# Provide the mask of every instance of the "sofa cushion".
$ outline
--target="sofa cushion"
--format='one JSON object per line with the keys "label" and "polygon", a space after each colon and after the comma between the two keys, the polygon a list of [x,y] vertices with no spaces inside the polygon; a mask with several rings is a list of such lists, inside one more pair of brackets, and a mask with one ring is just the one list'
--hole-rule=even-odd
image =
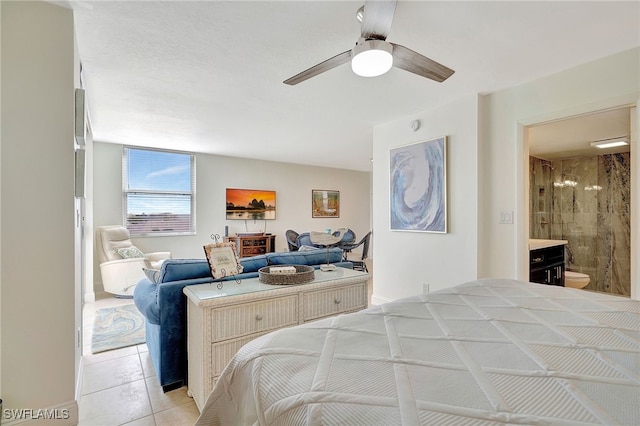
{"label": "sofa cushion", "polygon": [[211,277],[209,265],[206,259],[167,259],[162,265],[160,272],[160,281],[161,283],[191,279],[204,278]]}
{"label": "sofa cushion", "polygon": [[[178,281],[190,279],[207,278],[211,278],[211,273],[209,264],[206,259],[168,259],[164,261],[160,270],[159,282],[166,283],[164,282]],[[250,257],[240,259],[244,274],[259,271],[257,270],[267,265],[267,260],[264,254],[256,256]]]}
{"label": "sofa cushion", "polygon": [[264,255],[258,255],[256,256],[248,257],[240,259],[240,262],[243,267],[243,274],[251,273],[253,272],[257,272],[260,268],[268,266],[267,257]]}
{"label": "sofa cushion", "polygon": [[[288,264],[295,265],[316,265],[325,264],[327,261],[327,249],[318,249],[316,250],[287,252],[277,253],[267,253],[266,255],[269,265],[284,265]],[[342,259],[343,251],[338,248],[333,248],[329,250],[329,263],[340,262]]]}

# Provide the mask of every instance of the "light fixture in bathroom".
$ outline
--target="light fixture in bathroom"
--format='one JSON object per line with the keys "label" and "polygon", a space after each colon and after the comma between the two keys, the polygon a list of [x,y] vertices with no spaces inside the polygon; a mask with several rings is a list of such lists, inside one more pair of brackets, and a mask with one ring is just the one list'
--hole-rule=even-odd
{"label": "light fixture in bathroom", "polygon": [[596,185],[592,185],[588,186],[585,186],[584,189],[586,191],[594,191],[592,190],[598,191],[602,190],[602,186]]}
{"label": "light fixture in bathroom", "polygon": [[592,142],[590,146],[602,149],[622,146],[629,145],[628,139],[625,137],[618,137],[614,138],[608,139]]}
{"label": "light fixture in bathroom", "polygon": [[573,187],[577,186],[577,182],[572,180],[565,180],[561,182],[554,182],[553,185],[555,187],[561,188],[568,187]]}

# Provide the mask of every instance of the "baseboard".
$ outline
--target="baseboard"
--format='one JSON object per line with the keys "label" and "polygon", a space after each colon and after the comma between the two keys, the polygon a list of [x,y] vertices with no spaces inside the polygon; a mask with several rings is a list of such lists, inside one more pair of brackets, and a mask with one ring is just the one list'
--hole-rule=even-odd
{"label": "baseboard", "polygon": [[93,293],[85,293],[84,296],[84,302],[87,303],[91,303],[95,302],[96,298],[95,293],[91,292]]}
{"label": "baseboard", "polygon": [[111,296],[111,294],[106,292],[102,290],[103,291],[94,291],[94,298],[95,300],[107,298]]}
{"label": "baseboard", "polygon": [[371,304],[374,305],[379,305],[390,302],[393,300],[391,299],[377,296],[374,294],[371,298]]}
{"label": "baseboard", "polygon": [[64,425],[75,426],[79,424],[79,410],[77,400],[73,400],[53,407],[45,408],[15,409],[3,408],[2,417],[2,426],[28,425]]}
{"label": "baseboard", "polygon": [[81,355],[78,369],[75,395],[76,401],[80,401],[82,393],[82,388],[84,369],[84,355]]}

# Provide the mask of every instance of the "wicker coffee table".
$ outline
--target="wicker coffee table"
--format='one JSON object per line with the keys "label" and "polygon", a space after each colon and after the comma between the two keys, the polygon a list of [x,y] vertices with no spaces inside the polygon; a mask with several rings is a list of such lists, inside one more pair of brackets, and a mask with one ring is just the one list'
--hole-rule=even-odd
{"label": "wicker coffee table", "polygon": [[239,282],[227,281],[221,290],[214,283],[187,286],[182,289],[188,300],[188,376],[189,390],[200,410],[222,371],[233,356],[242,346],[255,338],[274,330],[344,313],[358,311],[367,307],[367,287],[368,273],[339,267],[334,271],[324,272],[315,269],[313,282],[297,285],[272,285],[261,282],[259,278],[244,279]]}

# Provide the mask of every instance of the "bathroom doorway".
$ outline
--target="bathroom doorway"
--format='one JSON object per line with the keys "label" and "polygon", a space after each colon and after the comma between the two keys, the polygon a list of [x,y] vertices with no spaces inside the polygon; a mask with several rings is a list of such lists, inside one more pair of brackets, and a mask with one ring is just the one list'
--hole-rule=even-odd
{"label": "bathroom doorway", "polygon": [[[529,149],[529,237],[539,239],[566,240],[565,263],[567,270],[589,275],[590,281],[585,289],[621,295],[629,297],[631,292],[631,142],[635,137],[635,106],[626,106],[550,122],[527,126],[524,133]],[[627,142],[614,147],[600,148],[594,146],[596,142],[611,142],[616,141]]]}

